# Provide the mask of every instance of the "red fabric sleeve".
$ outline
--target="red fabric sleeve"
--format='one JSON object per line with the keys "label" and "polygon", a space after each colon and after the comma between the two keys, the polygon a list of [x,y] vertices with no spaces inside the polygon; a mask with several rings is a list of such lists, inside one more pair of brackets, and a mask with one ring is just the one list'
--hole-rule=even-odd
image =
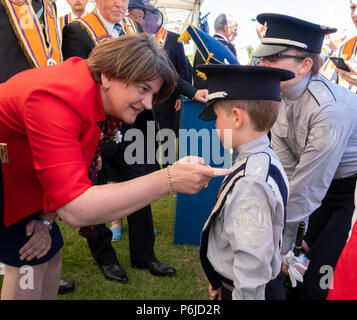
{"label": "red fabric sleeve", "polygon": [[78,196],[88,189],[92,185],[88,177],[88,170],[86,162],[83,156],[83,152],[80,140],[82,132],[88,124],[77,111],[66,104],[59,98],[43,90],[38,90],[29,97],[26,102],[24,112],[24,122],[32,154],[33,162],[37,175],[44,192],[43,207],[44,212],[49,212],[58,209]]}

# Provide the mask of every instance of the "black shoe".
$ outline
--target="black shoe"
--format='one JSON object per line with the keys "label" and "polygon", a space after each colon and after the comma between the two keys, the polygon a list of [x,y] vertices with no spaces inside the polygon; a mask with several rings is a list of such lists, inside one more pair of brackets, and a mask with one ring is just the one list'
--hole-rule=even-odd
{"label": "black shoe", "polygon": [[132,263],[132,266],[138,268],[145,269],[149,269],[150,273],[154,275],[155,276],[175,276],[177,271],[174,268],[166,266],[164,263],[162,263],[155,259],[154,261],[146,263]]}
{"label": "black shoe", "polygon": [[75,285],[73,281],[69,281],[64,279],[60,279],[59,289],[58,290],[58,294],[63,294],[73,292],[75,289]]}
{"label": "black shoe", "polygon": [[100,265],[101,270],[102,270],[104,275],[108,280],[112,280],[120,282],[125,284],[126,283],[128,282],[128,278],[124,269],[118,264],[111,264],[107,265]]}

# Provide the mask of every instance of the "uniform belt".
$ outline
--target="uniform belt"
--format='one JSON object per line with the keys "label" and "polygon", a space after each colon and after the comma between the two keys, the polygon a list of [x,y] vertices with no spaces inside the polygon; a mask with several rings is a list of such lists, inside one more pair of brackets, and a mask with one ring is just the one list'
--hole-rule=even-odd
{"label": "uniform belt", "polygon": [[347,180],[351,179],[356,180],[357,176],[357,172],[356,174],[346,177],[341,178],[333,179],[334,180],[340,181]]}
{"label": "uniform belt", "polygon": [[233,292],[234,288],[234,284],[233,281],[226,278],[221,275],[221,280],[222,286],[231,292]]}

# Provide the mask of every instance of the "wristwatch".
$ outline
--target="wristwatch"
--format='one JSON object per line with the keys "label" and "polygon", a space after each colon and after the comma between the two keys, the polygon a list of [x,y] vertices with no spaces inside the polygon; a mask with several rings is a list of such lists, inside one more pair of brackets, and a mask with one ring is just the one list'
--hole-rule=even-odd
{"label": "wristwatch", "polygon": [[46,219],[42,218],[41,218],[36,219],[42,222],[42,223],[48,227],[48,228],[49,233],[52,229],[52,225],[53,223]]}

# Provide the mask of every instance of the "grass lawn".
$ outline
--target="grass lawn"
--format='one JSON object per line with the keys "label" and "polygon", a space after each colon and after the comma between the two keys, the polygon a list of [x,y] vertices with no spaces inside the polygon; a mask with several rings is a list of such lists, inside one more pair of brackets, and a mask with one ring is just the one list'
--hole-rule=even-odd
{"label": "grass lawn", "polygon": [[[124,226],[123,235],[120,241],[113,243],[120,263],[127,273],[129,281],[126,285],[112,281],[106,280],[90,253],[86,240],[78,234],[78,229],[73,229],[61,222],[59,223],[65,242],[62,261],[63,266],[62,277],[75,281],[76,288],[74,292],[58,296],[58,300],[85,300],[90,299],[103,300],[208,300],[208,282],[203,272],[199,258],[199,248],[195,246],[173,245],[175,205],[175,200],[168,196],[153,203],[152,207],[154,223],[159,235],[155,238],[155,253],[159,260],[177,269],[177,275],[173,277],[155,277],[146,270],[131,268],[130,261],[128,239],[128,229],[126,219],[124,219]],[[0,287],[2,282],[2,276],[0,276]]]}

